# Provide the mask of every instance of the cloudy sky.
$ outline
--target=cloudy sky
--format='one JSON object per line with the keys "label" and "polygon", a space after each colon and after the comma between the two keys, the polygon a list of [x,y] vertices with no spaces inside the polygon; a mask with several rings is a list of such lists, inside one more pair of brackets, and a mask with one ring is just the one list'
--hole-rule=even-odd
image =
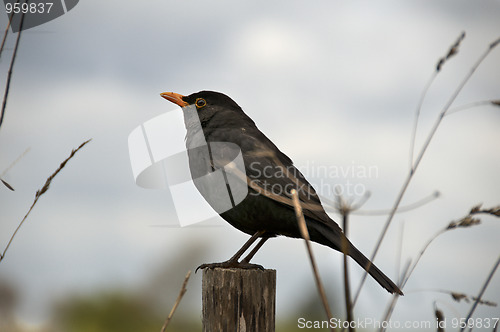
{"label": "cloudy sky", "polygon": [[[0,187],[0,248],[4,247],[40,187],[72,149],[88,138],[94,139],[71,160],[36,206],[0,265],[0,282],[7,282],[21,293],[17,316],[29,324],[41,324],[48,318],[50,304],[65,294],[120,287],[133,287],[146,281],[151,272],[200,246],[190,266],[229,258],[248,237],[229,226],[188,228],[162,227],[177,222],[169,190],[146,190],[135,185],[130,165],[127,141],[130,132],[145,121],[176,108],[158,95],[166,90],[186,94],[204,89],[225,92],[240,104],[263,132],[290,156],[322,194],[331,198],[331,187],[358,188],[349,199],[359,199],[365,189],[372,194],[362,209],[375,210],[391,208],[408,172],[410,136],[416,105],[438,61],[464,30],[467,34],[458,54],[446,64],[429,91],[423,105],[416,145],[418,151],[443,106],[490,43],[500,37],[500,1],[331,1],[301,2],[163,1],[137,2],[85,0],[59,19],[23,32],[4,121],[0,131],[0,173],[28,148],[28,153],[2,176],[16,189],[15,193]],[[451,221],[465,216],[472,206],[482,203],[488,208],[500,204],[500,158],[498,154],[500,108],[480,106],[445,116],[403,200],[405,206],[440,191],[440,198],[418,209],[396,215],[375,264],[396,280],[400,237],[403,233],[402,263],[415,256],[428,239]],[[482,217],[482,224],[473,228],[446,232],[431,245],[405,288],[407,295],[398,302],[393,320],[433,320],[433,302],[438,301],[448,317],[466,316],[470,305],[453,303],[448,296],[431,291],[441,289],[476,295],[500,253],[498,218]],[[276,239],[267,243],[254,260],[278,271],[277,316],[292,312],[297,299],[314,286],[303,244],[296,240]],[[500,47],[492,51],[463,89],[453,105],[500,98]],[[352,216],[349,237],[362,252],[369,255],[387,216]],[[379,319],[390,296],[369,279],[356,308],[355,316]],[[314,247],[327,288],[341,290],[341,255],[319,245]],[[16,35],[10,35],[0,61],[2,92]],[[496,274],[483,297],[500,303],[500,272]],[[192,306],[199,306],[200,274],[191,279]],[[478,308],[476,317],[498,317],[498,308]],[[358,284],[362,270],[351,264],[354,285]],[[0,29],[7,27],[7,15],[0,13]],[[174,273],[180,281],[187,270],[179,269]],[[355,172],[364,169],[374,170],[365,177]]]}

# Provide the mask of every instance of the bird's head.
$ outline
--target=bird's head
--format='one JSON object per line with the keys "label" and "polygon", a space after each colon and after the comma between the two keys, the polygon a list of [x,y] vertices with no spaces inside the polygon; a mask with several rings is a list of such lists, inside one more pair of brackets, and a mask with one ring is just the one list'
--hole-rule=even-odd
{"label": "bird's head", "polygon": [[159,94],[165,99],[178,105],[183,108],[187,106],[195,106],[201,122],[204,122],[208,120],[217,113],[230,111],[244,114],[240,107],[228,96],[222,93],[211,91],[200,91],[186,96],[172,92],[166,92]]}

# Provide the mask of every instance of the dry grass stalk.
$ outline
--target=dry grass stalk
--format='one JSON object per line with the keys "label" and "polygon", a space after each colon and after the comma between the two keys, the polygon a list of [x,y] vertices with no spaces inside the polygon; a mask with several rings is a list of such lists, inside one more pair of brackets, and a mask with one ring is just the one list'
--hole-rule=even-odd
{"label": "dry grass stalk", "polygon": [[165,332],[167,327],[169,324],[179,304],[187,290],[187,288],[186,287],[191,274],[191,270],[189,270],[186,275],[180,291],[176,300],[167,318],[162,327],[161,332]]}
{"label": "dry grass stalk", "polygon": [[[497,269],[500,264],[500,255],[492,269],[483,285],[470,310],[465,321],[468,322],[469,320],[472,316],[477,306],[480,302],[482,297],[490,282]],[[464,331],[465,327],[462,327],[460,331],[460,332]]]}
{"label": "dry grass stalk", "polygon": [[[459,303],[463,301],[466,303],[470,303],[477,300],[477,297],[473,296],[467,294],[454,291],[447,290],[441,289],[423,289],[419,290],[415,290],[411,293],[426,291],[436,292],[446,294],[450,296],[453,300]],[[487,300],[480,299],[478,304],[484,305],[486,306],[495,307],[499,305],[495,302]]]}
{"label": "dry grass stalk", "polygon": [[447,54],[447,55],[440,59],[439,60],[437,65],[436,66],[436,71],[439,72],[446,61],[448,61],[450,58],[458,53],[458,49],[460,45],[460,43],[464,40],[466,33],[464,32],[463,31],[456,41],[450,48]]}
{"label": "dry grass stalk", "polygon": [[498,39],[491,43],[489,47],[491,48],[489,49],[493,49],[495,47],[499,44],[500,44],[500,38],[498,38]]}
{"label": "dry grass stalk", "polygon": [[16,158],[0,175],[0,180],[6,187],[12,191],[14,191],[14,188],[8,183],[4,180],[2,178],[11,168],[29,152],[30,148],[27,148],[23,153]]}
{"label": "dry grass stalk", "polygon": [[2,179],[0,177],[0,180],[6,187],[12,191],[14,191],[14,188],[8,183]]}
{"label": "dry grass stalk", "polygon": [[16,58],[17,53],[22,31],[25,15],[26,14],[22,13],[20,24],[20,30],[19,30],[14,49],[7,77],[6,85],[5,88],[3,101],[1,110],[0,111],[0,127],[2,125],[6,107],[9,92],[13,69]]}
{"label": "dry grass stalk", "polygon": [[[344,295],[346,308],[347,318],[347,322],[354,322],[354,318],[352,301],[351,294],[350,285],[349,270],[348,263],[347,246],[347,242],[344,237],[342,244],[343,257],[344,275]],[[349,324],[347,329],[351,332],[355,331],[354,324]],[[343,223],[346,224],[348,223],[348,212],[343,217]]]}
{"label": "dry grass stalk", "polygon": [[416,109],[410,144],[410,159],[409,157],[410,170],[414,169],[413,168],[415,143],[416,137],[418,124],[422,106],[428,91],[441,69],[445,62],[458,53],[458,48],[460,44],[465,37],[465,32],[463,32],[458,38],[456,42],[452,45],[448,51],[447,55],[439,59],[436,69],[433,73],[425,86],[423,90]]}
{"label": "dry grass stalk", "polygon": [[[396,304],[400,296],[393,296],[391,301],[387,307],[386,312],[382,321],[388,321],[392,314],[394,310]],[[402,279],[403,281],[405,275],[407,274],[411,264],[411,261],[408,261],[405,265],[399,282],[397,284],[398,288],[401,290],[403,289],[402,284]],[[387,326],[382,326],[379,330],[380,332],[384,332],[387,330]]]}
{"label": "dry grass stalk", "polygon": [[[459,220],[450,222],[447,226],[440,230],[432,237],[428,240],[419,253],[416,259],[411,263],[409,268],[403,275],[401,284],[399,288],[402,290],[408,281],[419,262],[422,257],[432,242],[439,236],[447,231],[459,228],[466,228],[480,224],[480,220],[476,218],[472,218],[472,215],[481,213],[488,214],[500,217],[500,206],[489,209],[481,209],[481,205],[473,207],[467,215]],[[394,296],[392,301],[389,306],[384,316],[384,320],[388,320],[390,317],[399,297],[400,296]]]}
{"label": "dry grass stalk", "polygon": [[4,170],[0,175],[1,176],[3,177],[4,175],[18,163],[30,150],[31,148],[29,147],[26,149],[6,168]]}
{"label": "dry grass stalk", "polygon": [[458,228],[464,228],[480,224],[480,220],[478,218],[474,218],[470,216],[467,216],[457,221],[453,221],[447,226],[446,230],[448,230]]}
{"label": "dry grass stalk", "polygon": [[468,215],[457,221],[453,221],[447,226],[446,230],[451,229],[468,227],[479,224],[480,220],[478,218],[474,218],[473,215],[480,214],[486,214],[498,217],[500,217],[500,206],[495,207],[488,209],[481,209],[481,204],[476,206],[471,209]]}
{"label": "dry grass stalk", "polygon": [[[5,30],[1,45],[0,46],[0,58],[1,58],[7,37],[9,29],[11,25],[12,19],[14,15],[13,11],[9,16],[9,21]],[[16,4],[19,3],[20,0],[17,0],[16,3]]]}
{"label": "dry grass stalk", "polygon": [[476,214],[489,214],[495,216],[500,217],[500,205],[489,209],[481,209],[482,204],[480,204],[475,207],[471,209],[470,213],[471,215]]}
{"label": "dry grass stalk", "polygon": [[[348,244],[346,239],[348,230],[348,226],[349,214],[351,210],[350,204],[346,202],[340,195],[337,195],[338,203],[338,210],[342,216],[343,224],[342,228],[346,237],[342,238],[342,244],[344,275],[344,295],[347,317],[347,322],[353,322],[354,318],[352,304],[350,286],[350,282],[348,264]],[[355,331],[353,324],[349,324],[348,328],[350,332]]]}
{"label": "dry grass stalk", "polygon": [[[496,46],[500,43],[500,39],[499,39],[489,45],[488,49],[480,55],[478,59],[467,74],[459,84],[448,100],[439,114],[424,143],[420,151],[412,165],[408,174],[396,199],[392,209],[378,239],[370,259],[373,262],[377,254],[384,239],[388,229],[407,189],[412,179],[414,174],[421,162],[426,151],[446,114],[457,97],[471,77],[484,60],[494,48]],[[353,305],[355,305],[366,280],[368,274],[366,271],[363,276],[359,287],[354,298]],[[456,48],[463,38],[461,37],[454,46],[456,46],[452,52],[453,46],[448,53],[450,57],[456,53]]]}
{"label": "dry grass stalk", "polygon": [[[334,205],[335,209],[342,217],[343,222],[342,227],[345,236],[342,240],[342,245],[344,273],[344,295],[347,317],[347,322],[353,322],[354,320],[353,308],[351,294],[348,261],[348,252],[347,254],[348,246],[347,240],[349,225],[349,217],[352,212],[361,208],[364,203],[369,199],[370,193],[367,191],[355,205],[352,200],[348,202],[343,198],[340,192],[336,192],[336,201]],[[355,331],[354,324],[349,324],[348,327],[349,331]],[[341,330],[344,331],[345,327]]]}
{"label": "dry grass stalk", "polygon": [[443,313],[434,303],[434,311],[436,319],[437,327],[437,332],[443,332],[445,331],[443,326],[445,321],[445,318]]}
{"label": "dry grass stalk", "polygon": [[[308,252],[316,283],[317,288],[324,308],[328,319],[330,322],[333,317],[327,300],[325,291],[319,275],[315,259],[312,252],[309,235],[299,199],[297,191],[294,188],[291,192],[294,207],[299,228],[301,235],[305,241],[306,247]],[[331,331],[335,331],[334,327],[330,327]]]}
{"label": "dry grass stalk", "polygon": [[472,301],[478,301],[478,304],[495,307],[497,306],[497,303],[491,301],[478,299],[477,297],[467,295],[467,294],[455,292],[449,292],[449,293],[453,299],[457,302],[462,302],[460,301],[464,300],[464,302],[469,303]]}
{"label": "dry grass stalk", "polygon": [[41,196],[49,189],[51,183],[54,178],[66,165],[69,160],[84,146],[92,139],[89,139],[81,144],[78,148],[74,149],[70,154],[68,158],[63,161],[53,174],[48,177],[43,187],[36,192],[34,201],[26,214],[17,227],[9,240],[9,241],[3,252],[0,256],[0,263],[5,257],[5,255],[17,233],[29,215]]}
{"label": "dry grass stalk", "polygon": [[419,100],[415,113],[410,143],[410,147],[409,164],[410,172],[413,168],[414,158],[414,154],[416,138],[417,130],[422,107],[424,101],[428,91],[438,74],[439,71],[434,71],[424,87]]}
{"label": "dry grass stalk", "polygon": [[[404,206],[399,207],[396,213],[406,212],[417,209],[439,198],[441,194],[439,191],[435,191],[431,194],[417,201]],[[375,216],[386,215],[390,214],[391,210],[389,209],[367,210],[360,210],[354,209],[350,211],[350,214],[356,215],[371,216]],[[328,208],[327,211],[331,211]],[[338,209],[334,210],[338,212]]]}
{"label": "dry grass stalk", "polygon": [[482,106],[493,106],[497,107],[500,106],[500,100],[480,100],[482,101],[478,101],[469,103],[452,108],[446,113],[446,116],[450,116],[448,115],[454,114],[461,111],[470,109]]}

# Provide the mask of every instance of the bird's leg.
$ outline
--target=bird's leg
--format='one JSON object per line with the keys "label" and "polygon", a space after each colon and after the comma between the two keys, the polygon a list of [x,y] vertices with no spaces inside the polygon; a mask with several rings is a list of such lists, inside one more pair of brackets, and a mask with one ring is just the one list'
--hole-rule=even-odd
{"label": "bird's leg", "polygon": [[228,261],[232,261],[237,262],[238,260],[243,254],[264,232],[260,231],[258,231],[246,242],[245,243]]}
{"label": "bird's leg", "polygon": [[257,231],[230,259],[224,262],[218,263],[203,264],[197,267],[195,272],[199,269],[211,268],[211,269],[219,267],[220,268],[242,268],[249,269],[254,268],[265,269],[261,266],[256,264],[252,264],[248,263],[253,256],[262,245],[263,244],[262,240],[256,246],[257,250],[254,249],[247,257],[250,256],[250,259],[246,260],[246,257],[241,263],[237,261],[243,254],[259,237],[265,233],[264,231]]}
{"label": "bird's leg", "polygon": [[262,246],[269,238],[270,237],[263,237],[258,243],[252,250],[241,262],[242,263],[248,264],[253,257]]}

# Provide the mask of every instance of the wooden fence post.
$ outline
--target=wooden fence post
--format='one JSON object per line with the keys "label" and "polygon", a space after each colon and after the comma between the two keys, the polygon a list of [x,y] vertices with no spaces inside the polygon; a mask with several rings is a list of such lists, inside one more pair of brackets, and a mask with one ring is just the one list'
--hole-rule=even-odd
{"label": "wooden fence post", "polygon": [[229,269],[216,268],[203,270],[202,285],[202,323],[204,332],[223,332],[227,331],[250,332],[275,332],[276,270],[240,269]]}

